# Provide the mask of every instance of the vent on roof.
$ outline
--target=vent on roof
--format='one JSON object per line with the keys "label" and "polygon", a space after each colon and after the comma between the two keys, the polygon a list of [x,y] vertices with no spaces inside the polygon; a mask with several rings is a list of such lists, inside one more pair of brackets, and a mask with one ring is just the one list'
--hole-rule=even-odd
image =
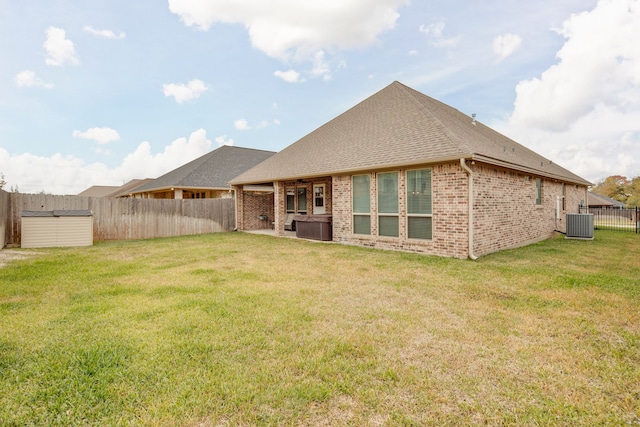
{"label": "vent on roof", "polygon": [[476,113],[472,113],[472,124],[475,125],[476,125]]}
{"label": "vent on roof", "polygon": [[567,221],[566,223],[567,231],[566,238],[587,239],[592,240],[594,235],[594,214],[567,214]]}

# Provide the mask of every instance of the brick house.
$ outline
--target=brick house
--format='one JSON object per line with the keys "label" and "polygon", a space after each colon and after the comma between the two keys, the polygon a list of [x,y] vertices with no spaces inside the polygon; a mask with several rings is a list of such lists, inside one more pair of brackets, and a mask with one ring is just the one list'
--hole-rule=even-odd
{"label": "brick house", "polygon": [[240,231],[274,227],[276,235],[284,235],[284,219],[287,213],[328,215],[332,217],[332,241],[341,243],[462,258],[472,258],[507,248],[521,246],[550,237],[557,231],[565,232],[565,213],[577,213],[586,200],[589,182],[453,108],[395,81],[388,86],[258,165],[230,181],[236,192],[237,226]]}

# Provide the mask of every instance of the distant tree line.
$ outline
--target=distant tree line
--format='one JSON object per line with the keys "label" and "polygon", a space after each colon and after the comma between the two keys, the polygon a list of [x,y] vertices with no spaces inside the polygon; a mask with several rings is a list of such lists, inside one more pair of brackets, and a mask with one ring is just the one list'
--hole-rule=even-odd
{"label": "distant tree line", "polygon": [[629,207],[640,207],[640,176],[631,179],[624,176],[614,175],[606,178],[598,183],[591,191],[596,194],[612,198],[623,203]]}

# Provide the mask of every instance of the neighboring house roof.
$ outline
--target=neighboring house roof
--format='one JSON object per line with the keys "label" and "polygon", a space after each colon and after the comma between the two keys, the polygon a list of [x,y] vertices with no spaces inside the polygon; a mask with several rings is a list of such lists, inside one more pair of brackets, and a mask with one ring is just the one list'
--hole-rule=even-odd
{"label": "neighboring house roof", "polygon": [[210,152],[141,186],[130,192],[134,194],[167,189],[174,187],[181,188],[206,189],[230,189],[228,181],[275,154],[276,152],[231,146],[222,146]]}
{"label": "neighboring house roof", "polygon": [[146,179],[133,179],[129,181],[121,186],[93,186],[78,194],[78,196],[93,197],[117,197],[129,194],[133,190],[141,185],[142,185],[153,180],[151,177]]}
{"label": "neighboring house roof", "polygon": [[623,203],[617,200],[601,195],[593,193],[589,191],[588,194],[588,206],[608,206],[620,208],[625,206]]}
{"label": "neighboring house roof", "polygon": [[585,185],[589,182],[455,109],[408,87],[397,81],[322,126],[252,169],[233,179],[230,184],[238,185],[323,176],[386,168],[392,168],[456,160],[460,158],[473,159],[530,173]]}
{"label": "neighboring house roof", "polygon": [[78,196],[91,197],[107,197],[107,195],[115,191],[121,187],[115,186],[92,186],[78,194]]}
{"label": "neighboring house roof", "polygon": [[106,195],[105,197],[117,197],[126,196],[130,194],[139,187],[149,182],[153,181],[153,178],[147,178],[145,179],[133,179],[119,187],[114,191]]}

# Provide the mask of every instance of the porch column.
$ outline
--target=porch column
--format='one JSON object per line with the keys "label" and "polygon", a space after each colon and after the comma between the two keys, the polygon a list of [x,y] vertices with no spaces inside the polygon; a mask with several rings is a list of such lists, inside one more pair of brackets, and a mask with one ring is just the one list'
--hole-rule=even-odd
{"label": "porch column", "polygon": [[276,236],[283,236],[284,234],[285,203],[284,187],[280,181],[276,181],[273,183],[274,187],[274,231]]}

